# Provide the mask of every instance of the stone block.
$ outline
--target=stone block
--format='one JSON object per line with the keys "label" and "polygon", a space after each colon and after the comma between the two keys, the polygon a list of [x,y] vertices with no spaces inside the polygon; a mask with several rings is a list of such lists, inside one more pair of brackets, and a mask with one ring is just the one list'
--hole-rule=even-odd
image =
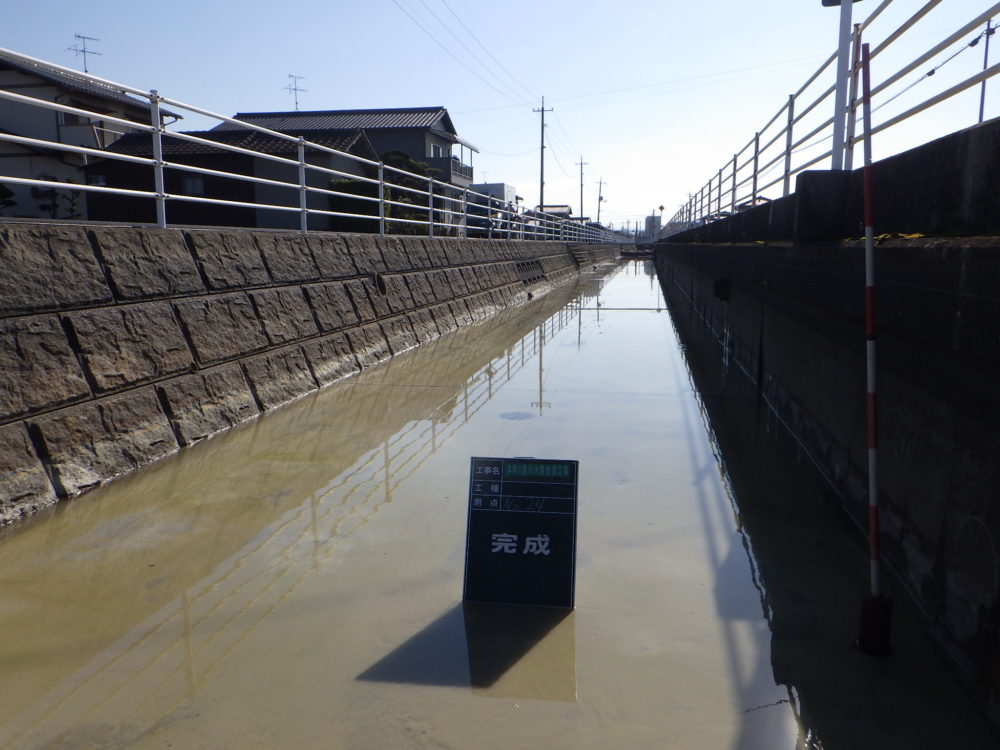
{"label": "stone block", "polygon": [[386,289],[385,298],[391,313],[397,314],[408,311],[413,310],[415,306],[414,300],[405,279],[402,275],[388,275],[384,277]]}
{"label": "stone block", "polygon": [[453,299],[456,295],[452,288],[448,274],[445,270],[439,270],[428,272],[427,278],[436,301],[441,302],[445,302]]}
{"label": "stone block", "polygon": [[345,237],[349,251],[359,274],[372,274],[385,272],[387,268],[380,249],[374,235],[352,235]]}
{"label": "stone block", "polygon": [[388,343],[392,354],[397,355],[404,351],[415,347],[418,343],[417,337],[407,317],[402,315],[382,320],[379,324]]}
{"label": "stone block", "polygon": [[390,307],[388,293],[389,295],[388,279],[391,277],[379,275],[377,282],[375,277],[367,277],[359,281],[367,292],[369,300],[377,318],[382,318],[393,314],[393,309]]}
{"label": "stone block", "polygon": [[482,290],[484,286],[483,272],[484,266],[479,265],[475,266],[467,266],[460,269],[463,278],[470,293],[476,292]]}
{"label": "stone block", "polygon": [[233,363],[190,374],[168,381],[159,386],[159,393],[168,417],[180,444],[189,445],[259,415],[259,410],[239,364]]}
{"label": "stone block", "polygon": [[361,367],[366,368],[391,357],[391,352],[381,329],[376,323],[361,327],[348,329],[346,335]]}
{"label": "stone block", "polygon": [[122,387],[160,378],[192,368],[194,364],[193,358],[170,304],[165,301],[159,302],[89,310],[68,314],[67,318],[77,341],[79,356],[96,392],[101,393],[115,390]]}
{"label": "stone block", "polygon": [[471,325],[476,319],[464,299],[457,299],[446,303],[457,326],[460,327]]}
{"label": "stone block", "polygon": [[426,251],[428,262],[428,268],[440,268],[448,265],[448,261],[447,246],[457,241],[453,239],[433,238],[423,238],[422,241]]}
{"label": "stone block", "polygon": [[301,234],[271,233],[258,232],[252,235],[260,251],[271,278],[276,283],[311,281],[319,279],[320,273],[306,240]]}
{"label": "stone block", "polygon": [[107,302],[112,299],[111,291],[106,282],[104,274],[83,228],[41,227],[11,224],[0,226],[0,308],[0,314],[24,313]]}
{"label": "stone block", "polygon": [[305,355],[299,347],[292,347],[256,356],[244,361],[243,365],[245,373],[258,402],[263,409],[270,409],[299,397],[317,389],[317,384],[308,365]]}
{"label": "stone block", "polygon": [[58,317],[54,315],[38,316],[0,320],[0,419],[7,419],[41,410],[53,408],[89,397],[90,389]]}
{"label": "stone block", "polygon": [[409,239],[405,245],[399,237],[377,237],[376,242],[380,247],[387,271],[394,272],[412,270],[414,265],[410,256],[410,248],[414,243]]}
{"label": "stone block", "polygon": [[250,232],[220,231],[190,231],[186,235],[195,257],[211,290],[223,290],[270,284],[270,278],[259,251]]}
{"label": "stone block", "polygon": [[429,242],[433,241],[433,238],[413,238],[406,241],[406,250],[413,269],[427,269],[433,265],[427,248]]}
{"label": "stone block", "polygon": [[280,345],[315,335],[319,332],[311,309],[300,288],[296,286],[250,292],[250,296],[266,335],[272,345]]}
{"label": "stone block", "polygon": [[341,332],[308,342],[303,345],[303,350],[315,377],[321,387],[360,371],[360,366],[352,350],[346,332]]}
{"label": "stone block", "polygon": [[465,295],[470,293],[466,280],[459,268],[452,268],[445,271],[446,277],[452,292],[453,296]]}
{"label": "stone block", "polygon": [[344,286],[359,318],[359,322],[364,323],[370,322],[376,319],[376,314],[368,293],[368,286],[362,280],[354,280],[345,282]]}
{"label": "stone block", "polygon": [[176,302],[175,307],[199,364],[213,364],[264,349],[268,342],[249,298],[246,293],[234,293],[203,298],[195,298]]}
{"label": "stone block", "polygon": [[438,337],[440,333],[434,317],[428,309],[421,309],[408,314],[407,317],[419,343],[426,343]]}
{"label": "stone block", "polygon": [[348,278],[354,276],[358,273],[345,237],[341,235],[324,233],[325,234],[312,234],[307,237],[307,242],[317,266],[321,277],[325,279],[333,279]]}
{"label": "stone block", "polygon": [[357,324],[359,319],[344,282],[339,281],[304,286],[303,290],[318,323],[320,332],[336,331]]}
{"label": "stone block", "polygon": [[54,504],[57,500],[55,492],[29,438],[25,426],[19,423],[0,426],[0,526],[10,523]]}
{"label": "stone block", "polygon": [[453,310],[449,304],[440,304],[429,309],[441,334],[443,335],[457,330],[458,326]]}
{"label": "stone block", "polygon": [[180,230],[121,228],[92,229],[93,241],[107,272],[116,297],[121,300],[132,300],[206,291],[193,257]]}
{"label": "stone block", "polygon": [[432,304],[437,300],[432,289],[426,273],[422,272],[416,272],[405,276],[405,280],[407,285],[415,307],[421,308]]}
{"label": "stone block", "polygon": [[57,493],[63,496],[72,496],[110,479],[141,467],[176,451],[178,444],[152,387],[148,387],[62,410],[39,418],[34,423],[44,444]]}

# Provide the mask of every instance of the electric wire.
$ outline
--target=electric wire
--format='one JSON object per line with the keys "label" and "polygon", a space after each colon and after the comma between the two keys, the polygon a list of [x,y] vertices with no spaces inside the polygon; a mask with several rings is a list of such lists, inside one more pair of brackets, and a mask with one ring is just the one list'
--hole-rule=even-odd
{"label": "electric wire", "polygon": [[522,84],[520,80],[499,60],[459,16],[452,8],[447,0],[439,0],[470,36],[510,79],[513,82],[532,99],[538,98],[532,91]]}
{"label": "electric wire", "polygon": [[520,96],[516,91],[500,78],[489,65],[486,65],[476,54],[452,29],[449,25],[445,24],[440,17],[428,4],[425,0],[418,0],[421,4],[434,19],[440,27],[444,29],[465,51],[473,61],[495,78],[496,83],[508,90],[508,96],[514,99]]}
{"label": "electric wire", "polygon": [[517,101],[517,98],[501,90],[470,67],[457,55],[435,36],[397,0],[393,0],[394,5],[398,8],[432,40],[467,71],[502,96],[513,101]]}

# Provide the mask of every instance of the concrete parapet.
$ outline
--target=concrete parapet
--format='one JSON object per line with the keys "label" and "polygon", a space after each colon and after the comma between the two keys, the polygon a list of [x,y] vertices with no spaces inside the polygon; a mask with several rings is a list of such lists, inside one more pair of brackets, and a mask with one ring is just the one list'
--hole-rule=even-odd
{"label": "concrete parapet", "polygon": [[[934,633],[960,666],[979,695],[1000,715],[1000,555],[1000,430],[1000,336],[1000,243],[992,239],[889,240],[876,248],[876,327],[878,340],[879,475],[883,557],[928,617]],[[818,245],[659,245],[655,260],[663,289],[682,334],[688,326],[705,327],[727,348],[718,352],[732,378],[743,379],[757,394],[761,423],[792,436],[796,452],[817,469],[861,528],[867,528],[867,478],[864,250],[861,242]]]}
{"label": "concrete parapet", "polygon": [[[543,292],[575,273],[575,261],[566,244],[463,239],[205,230],[168,230],[0,223],[0,380],[0,526],[206,438],[353,373]],[[600,250],[610,258],[617,252],[611,247]]]}

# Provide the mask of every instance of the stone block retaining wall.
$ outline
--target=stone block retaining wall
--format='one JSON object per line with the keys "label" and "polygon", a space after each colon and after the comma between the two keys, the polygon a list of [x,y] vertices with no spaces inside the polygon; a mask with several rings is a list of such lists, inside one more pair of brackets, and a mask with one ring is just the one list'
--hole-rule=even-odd
{"label": "stone block retaining wall", "polygon": [[526,300],[576,276],[582,265],[614,260],[619,254],[617,245],[575,246],[565,243],[350,235],[132,228],[96,228],[0,223],[0,495],[0,526],[157,459],[406,350]]}

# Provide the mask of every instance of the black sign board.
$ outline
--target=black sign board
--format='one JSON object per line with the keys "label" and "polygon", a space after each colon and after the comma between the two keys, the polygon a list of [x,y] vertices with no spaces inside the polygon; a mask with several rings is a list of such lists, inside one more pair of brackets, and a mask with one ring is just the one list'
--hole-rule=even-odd
{"label": "black sign board", "polygon": [[578,461],[523,458],[488,458],[472,457],[471,462],[464,600],[472,602],[551,606],[572,608],[574,603]]}

